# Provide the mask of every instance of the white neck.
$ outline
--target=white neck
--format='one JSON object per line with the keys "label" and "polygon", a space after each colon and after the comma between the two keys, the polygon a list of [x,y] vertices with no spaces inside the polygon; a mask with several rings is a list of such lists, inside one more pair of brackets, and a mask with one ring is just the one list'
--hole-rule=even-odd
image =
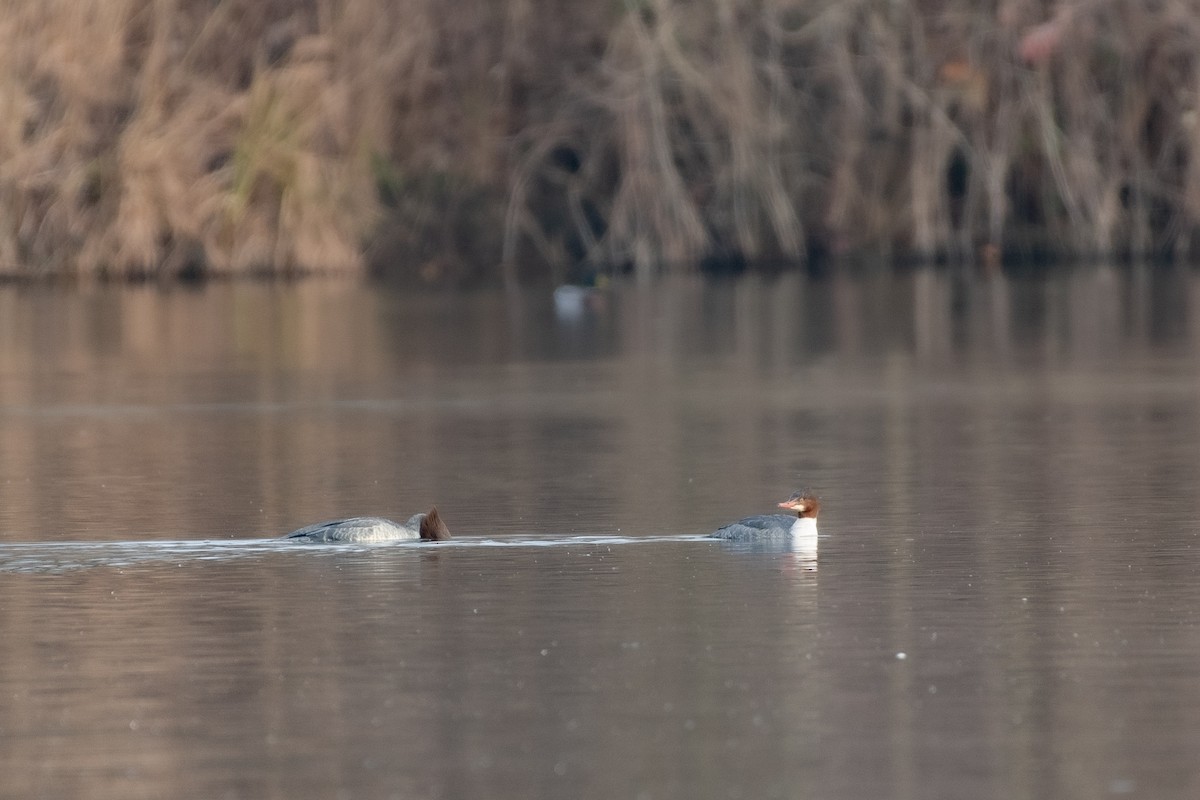
{"label": "white neck", "polygon": [[816,518],[810,517],[798,517],[791,527],[789,532],[792,537],[810,537],[815,539],[817,535],[817,522]]}

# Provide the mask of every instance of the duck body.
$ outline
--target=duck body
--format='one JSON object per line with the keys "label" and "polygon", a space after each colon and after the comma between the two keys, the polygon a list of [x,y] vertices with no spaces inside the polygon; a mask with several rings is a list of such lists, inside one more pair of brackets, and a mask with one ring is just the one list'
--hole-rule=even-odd
{"label": "duck body", "polygon": [[328,521],[304,527],[283,536],[284,540],[306,543],[377,543],[410,540],[443,541],[451,538],[449,531],[434,507],[428,512],[415,514],[402,524],[380,517],[357,517]]}
{"label": "duck body", "polygon": [[801,518],[784,515],[758,515],[743,519],[720,528],[710,535],[714,538],[738,541],[792,537],[816,537],[817,532],[816,520],[811,518]]}
{"label": "duck body", "polygon": [[777,506],[795,512],[795,516],[780,514],[760,515],[747,517],[722,527],[712,533],[709,537],[733,541],[760,541],[785,539],[796,540],[810,540],[815,543],[817,535],[817,519],[820,508],[820,500],[809,491],[795,492],[790,498]]}

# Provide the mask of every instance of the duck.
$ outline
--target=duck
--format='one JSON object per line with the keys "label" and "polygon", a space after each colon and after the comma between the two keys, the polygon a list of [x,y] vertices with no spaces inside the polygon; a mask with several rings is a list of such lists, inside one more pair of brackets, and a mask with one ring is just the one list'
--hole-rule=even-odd
{"label": "duck", "polygon": [[778,507],[794,512],[796,516],[777,514],[751,516],[726,525],[710,534],[710,538],[734,541],[757,541],[789,537],[794,540],[810,540],[815,543],[817,535],[817,521],[821,505],[819,498],[809,490],[795,492],[785,501],[778,503]]}
{"label": "duck", "polygon": [[451,533],[434,506],[429,511],[413,515],[403,525],[381,517],[357,517],[328,521],[304,527],[285,535],[282,540],[307,543],[376,543],[407,540],[442,541],[451,539]]}
{"label": "duck", "polygon": [[602,310],[605,304],[606,290],[609,282],[606,275],[592,273],[581,276],[578,281],[560,284],[553,290],[553,300],[556,317],[565,321],[578,321],[589,313]]}

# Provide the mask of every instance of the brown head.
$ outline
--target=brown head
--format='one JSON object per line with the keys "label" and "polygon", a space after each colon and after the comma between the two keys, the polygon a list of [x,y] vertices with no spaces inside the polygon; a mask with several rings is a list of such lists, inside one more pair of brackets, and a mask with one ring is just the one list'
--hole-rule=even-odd
{"label": "brown head", "polygon": [[777,507],[796,512],[800,518],[817,518],[820,508],[820,500],[808,490],[792,493],[787,501],[779,503]]}
{"label": "brown head", "polygon": [[424,515],[420,525],[419,532],[421,540],[442,541],[451,539],[451,535],[447,527],[441,518],[436,507],[432,507],[428,513]]}

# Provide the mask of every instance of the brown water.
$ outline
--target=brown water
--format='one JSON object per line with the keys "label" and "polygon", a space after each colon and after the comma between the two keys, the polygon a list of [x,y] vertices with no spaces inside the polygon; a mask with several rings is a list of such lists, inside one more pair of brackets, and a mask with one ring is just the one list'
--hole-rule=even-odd
{"label": "brown water", "polygon": [[[579,314],[558,315],[547,293],[406,297],[345,283],[219,284],[197,289],[0,289],[0,797],[177,798],[1104,798],[1200,797],[1200,280],[1189,273],[1094,269],[1049,280],[957,280],[945,274],[622,285]],[[734,549],[694,536],[772,505],[801,484],[819,489],[825,503],[819,556]],[[301,547],[267,540],[303,524],[356,513],[403,518],[436,502],[458,538],[447,546]]]}

